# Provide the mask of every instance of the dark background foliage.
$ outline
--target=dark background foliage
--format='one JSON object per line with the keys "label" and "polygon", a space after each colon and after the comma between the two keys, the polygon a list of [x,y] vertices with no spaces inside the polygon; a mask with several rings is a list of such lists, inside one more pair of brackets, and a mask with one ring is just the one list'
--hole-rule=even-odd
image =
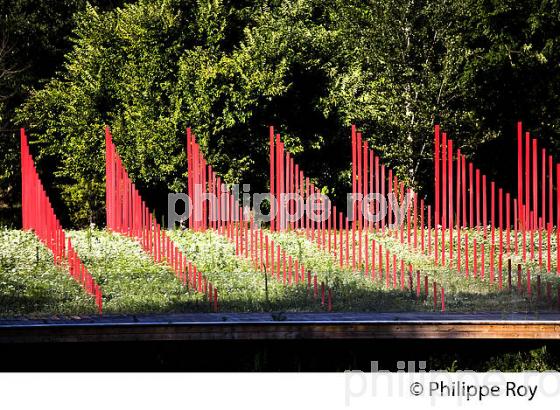
{"label": "dark background foliage", "polygon": [[503,187],[512,189],[515,172],[508,153],[514,153],[515,123],[519,118],[559,158],[560,7],[557,1],[469,0],[398,0],[388,1],[328,0],[272,1],[195,0],[85,1],[0,0],[2,51],[0,55],[0,124],[5,131],[0,134],[0,204],[3,222],[17,224],[19,140],[12,130],[22,125],[28,129],[41,174],[64,222],[78,226],[104,220],[103,126],[109,123],[126,166],[150,204],[163,210],[167,192],[184,190],[186,171],[184,144],[186,126],[192,126],[210,163],[229,182],[251,183],[254,192],[268,189],[268,125],[275,125],[303,170],[339,203],[349,188],[350,167],[349,126],[356,122],[366,138],[400,177],[430,197],[432,174],[432,125],[439,121],[468,156]]}

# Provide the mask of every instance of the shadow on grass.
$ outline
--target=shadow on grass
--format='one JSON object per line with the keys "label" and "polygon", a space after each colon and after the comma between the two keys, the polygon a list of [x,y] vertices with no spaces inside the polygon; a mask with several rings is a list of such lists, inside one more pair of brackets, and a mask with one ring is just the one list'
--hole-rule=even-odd
{"label": "shadow on grass", "polygon": [[[504,290],[499,292],[482,294],[478,293],[462,292],[446,295],[445,303],[446,307],[445,312],[441,312],[441,302],[439,292],[435,305],[432,293],[426,296],[423,289],[418,299],[415,291],[395,289],[367,289],[355,283],[345,284],[335,283],[331,285],[332,305],[332,312],[431,312],[445,315],[446,312],[475,313],[496,312],[506,315],[510,313],[542,312],[559,311],[557,300],[552,297],[550,305],[544,295],[538,301],[535,296],[530,298],[525,294],[519,294],[515,291]],[[320,286],[315,294],[313,286],[309,289],[304,285],[283,287],[281,294],[260,297],[248,295],[245,299],[222,292],[218,303],[220,312],[328,312],[328,292],[325,288],[323,299]],[[207,300],[202,294],[194,294],[190,300],[168,300],[163,303],[152,303],[140,300],[135,304],[120,305],[107,303],[105,312],[117,314],[146,314],[169,313],[214,312],[213,301]]]}

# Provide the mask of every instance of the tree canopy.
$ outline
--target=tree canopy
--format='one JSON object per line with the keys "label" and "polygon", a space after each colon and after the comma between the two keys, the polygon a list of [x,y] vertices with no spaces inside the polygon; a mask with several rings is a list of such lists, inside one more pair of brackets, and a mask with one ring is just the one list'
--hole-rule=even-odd
{"label": "tree canopy", "polygon": [[307,174],[337,200],[349,189],[350,168],[349,125],[355,122],[364,132],[364,136],[399,176],[425,193],[430,191],[433,123],[441,122],[465,153],[476,159],[481,167],[507,184],[514,178],[506,173],[508,163],[485,154],[490,147],[503,153],[512,148],[516,120],[524,118],[556,154],[559,148],[560,7],[556,1],[470,0],[368,0],[245,0],[141,0],[103,9],[86,3],[71,18],[72,33],[62,66],[24,100],[12,122],[29,128],[39,161],[53,171],[48,184],[60,193],[70,221],[78,225],[104,219],[104,125],[110,125],[120,152],[131,175],[154,206],[163,204],[167,191],[182,191],[186,183],[185,130],[190,126],[199,139],[208,160],[227,182],[251,183],[254,192],[268,189],[268,125],[274,125]]}

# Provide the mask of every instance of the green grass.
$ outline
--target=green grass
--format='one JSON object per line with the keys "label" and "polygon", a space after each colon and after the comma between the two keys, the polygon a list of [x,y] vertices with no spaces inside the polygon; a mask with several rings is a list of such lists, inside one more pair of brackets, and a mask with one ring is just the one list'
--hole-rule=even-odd
{"label": "green grass", "polygon": [[194,262],[218,289],[221,297],[220,303],[223,310],[246,311],[294,310],[316,310],[318,306],[308,294],[306,289],[301,286],[285,286],[275,279],[255,270],[250,260],[235,255],[235,247],[224,237],[214,232],[208,231],[203,233],[177,230],[170,233],[171,237],[190,260]]}
{"label": "green grass", "polygon": [[149,255],[144,252],[138,242],[123,236],[105,231],[94,230],[68,231],[74,246],[83,261],[103,290],[104,306],[104,313],[110,314],[125,313],[146,313],[179,312],[208,309],[208,303],[203,303],[201,295],[186,289],[175,276],[171,269],[164,264],[154,263]]}
{"label": "green grass", "polygon": [[[340,268],[337,259],[297,232],[265,233],[284,248],[289,256],[295,257],[333,290],[333,311],[433,311],[431,282],[435,281],[446,289],[446,310],[464,312],[478,311],[509,312],[544,311],[552,309],[546,303],[545,282],[553,284],[553,298],[556,305],[556,289],[560,282],[555,274],[541,273],[543,283],[541,300],[537,303],[535,289],[531,298],[524,292],[518,294],[515,290],[517,278],[515,267],[520,258],[512,257],[514,291],[507,290],[506,263],[504,259],[504,289],[499,290],[496,283],[490,284],[488,266],[485,279],[465,279],[465,275],[445,267],[435,265],[432,257],[411,248],[388,234],[369,234],[369,248],[373,238],[408,263],[430,278],[430,296],[417,301],[414,293],[408,290],[386,288],[385,279],[374,280],[365,276],[360,265],[354,273],[347,268]],[[155,263],[141,248],[137,241],[101,230],[69,231],[76,249],[83,261],[104,291],[104,313],[112,314],[211,311],[211,307],[202,295],[182,285],[167,265]],[[93,302],[69,276],[64,267],[56,267],[49,252],[31,234],[15,230],[1,229],[3,245],[0,254],[0,315],[5,316],[28,315],[32,316],[94,314],[96,309]],[[201,233],[177,230],[169,233],[176,243],[219,290],[221,310],[249,312],[262,311],[316,311],[325,309],[307,290],[304,284],[287,286],[260,271],[255,271],[250,260],[235,256],[234,245],[225,238],[212,231]],[[482,234],[470,231],[471,238],[476,236],[479,243],[487,243]],[[533,273],[537,268],[534,262],[529,262]],[[556,243],[554,239],[552,245],[555,257]]]}
{"label": "green grass", "polygon": [[84,293],[80,285],[74,281],[63,267],[54,266],[52,254],[31,233],[0,228],[0,316],[7,317],[22,316],[31,317],[55,315],[92,314],[96,312],[96,308],[92,299]]}
{"label": "green grass", "polygon": [[[482,232],[469,230],[469,257],[470,279],[466,279],[465,271],[457,272],[455,265],[452,270],[447,266],[435,265],[433,257],[422,253],[420,249],[415,251],[409,247],[407,243],[401,244],[399,240],[389,235],[375,234],[376,239],[395,252],[407,262],[413,263],[414,269],[421,270],[422,276],[427,275],[431,283],[432,279],[446,288],[446,306],[448,310],[465,311],[503,311],[501,312],[544,310],[550,309],[545,300],[546,294],[545,282],[551,282],[553,289],[553,299],[556,303],[556,290],[560,283],[560,278],[555,274],[539,270],[537,261],[522,262],[522,258],[513,254],[503,258],[502,276],[503,280],[503,289],[499,290],[498,283],[497,255],[495,262],[495,281],[490,283],[490,260],[487,252],[485,262],[485,279],[480,278],[480,253],[477,257],[479,274],[477,278],[473,278],[473,260],[472,239],[476,237],[478,248],[483,242],[487,251],[491,243],[490,235],[484,236]],[[526,267],[530,268],[532,273],[533,296],[529,298],[525,291],[526,287]],[[517,263],[522,264],[522,284],[523,292],[519,295],[516,290],[517,282]],[[538,303],[536,297],[536,277],[537,273],[541,275],[542,287],[542,297]],[[513,291],[507,290],[508,282],[507,261],[510,257],[512,262],[512,279]],[[554,233],[552,244],[553,256],[556,251],[556,242]],[[462,242],[462,258],[464,258],[464,242]],[[446,255],[450,245],[446,241]],[[455,236],[454,249],[456,253],[457,245]],[[553,269],[557,262],[553,259]],[[496,253],[498,243],[496,238]]]}

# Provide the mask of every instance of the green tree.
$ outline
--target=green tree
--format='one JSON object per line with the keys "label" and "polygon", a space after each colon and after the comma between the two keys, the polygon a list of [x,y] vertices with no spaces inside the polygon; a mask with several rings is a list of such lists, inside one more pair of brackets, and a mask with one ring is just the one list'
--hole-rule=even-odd
{"label": "green tree", "polygon": [[[70,50],[71,44],[69,37],[75,26],[74,13],[85,10],[87,0],[0,0],[0,222],[13,224],[18,219],[19,209],[16,205],[19,200],[19,134],[14,119],[14,110],[28,98],[32,88],[40,87],[52,77],[61,67],[66,53]],[[124,0],[90,0],[90,3],[107,10],[123,4]]]}
{"label": "green tree", "polygon": [[183,190],[185,182],[184,136],[186,127],[192,126],[210,163],[228,182],[243,181],[257,190],[267,189],[267,125],[275,125],[307,174],[339,201],[349,185],[349,125],[357,122],[372,146],[402,179],[428,194],[432,185],[432,132],[434,122],[441,122],[466,155],[476,157],[482,167],[508,180],[507,172],[499,170],[508,163],[482,155],[489,147],[503,151],[510,147],[516,118],[527,117],[540,119],[528,125],[550,137],[550,145],[558,133],[558,26],[559,6],[554,2],[499,0],[395,0],[390,2],[347,0],[238,1],[214,0],[142,0],[107,12],[91,6],[76,16],[73,46],[62,71],[30,97],[19,112],[20,123],[30,125],[41,148],[39,160],[56,168],[53,186],[59,189],[72,222],[103,221],[103,125],[110,124],[127,168],[153,206],[162,207],[166,192]]}

